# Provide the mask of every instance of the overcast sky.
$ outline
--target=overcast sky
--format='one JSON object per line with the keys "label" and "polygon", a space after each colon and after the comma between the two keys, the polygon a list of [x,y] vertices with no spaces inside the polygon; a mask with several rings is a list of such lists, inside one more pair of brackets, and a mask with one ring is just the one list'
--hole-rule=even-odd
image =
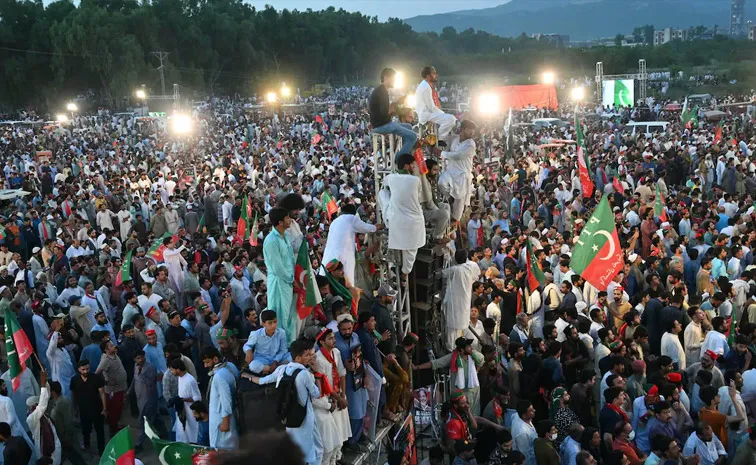
{"label": "overcast sky", "polygon": [[457,0],[266,0],[246,0],[259,9],[268,4],[278,9],[292,9],[305,10],[309,8],[319,10],[332,6],[336,8],[342,8],[348,11],[357,11],[370,16],[377,16],[382,20],[392,17],[407,18],[419,15],[442,13],[461,10],[486,8],[496,6],[507,2],[507,0],[467,0],[463,1]]}

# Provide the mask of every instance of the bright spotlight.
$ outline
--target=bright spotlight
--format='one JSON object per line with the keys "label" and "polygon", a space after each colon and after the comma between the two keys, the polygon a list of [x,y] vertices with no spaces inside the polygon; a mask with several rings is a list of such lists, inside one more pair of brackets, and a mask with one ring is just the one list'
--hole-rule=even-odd
{"label": "bright spotlight", "polygon": [[494,94],[484,94],[479,97],[478,104],[478,109],[480,113],[484,114],[491,115],[499,113],[499,109],[500,104],[498,95]]}
{"label": "bright spotlight", "polygon": [[411,95],[407,95],[406,101],[406,105],[411,108],[415,108],[417,100],[416,99],[416,95],[414,94],[409,94]]}
{"label": "bright spotlight", "polygon": [[404,77],[403,72],[399,71],[397,71],[395,75],[394,84],[394,88],[398,89],[402,89],[405,85],[405,81]]}
{"label": "bright spotlight", "polygon": [[63,114],[57,114],[56,117],[56,121],[60,123],[65,123],[69,121],[69,119],[67,115]]}
{"label": "bright spotlight", "polygon": [[78,111],[78,107],[75,103],[71,102],[72,103],[68,103],[66,107],[67,111],[72,112],[76,112]]}
{"label": "bright spotlight", "polygon": [[268,94],[267,92],[266,98],[268,103],[275,103],[277,100],[277,94],[274,92],[269,92]]}
{"label": "bright spotlight", "polygon": [[284,83],[281,89],[281,95],[286,98],[290,96],[291,94],[291,89]]}
{"label": "bright spotlight", "polygon": [[579,102],[585,99],[585,89],[582,87],[576,87],[572,89],[571,94],[572,101]]}
{"label": "bright spotlight", "polygon": [[555,80],[555,74],[552,72],[544,72],[542,76],[542,83],[545,84],[554,84]]}
{"label": "bright spotlight", "polygon": [[193,121],[188,115],[180,114],[172,116],[172,124],[171,122],[173,132],[177,134],[187,134],[191,132],[193,127]]}
{"label": "bright spotlight", "polygon": [[145,100],[147,96],[145,91],[142,89],[137,89],[135,93],[137,99],[144,100]]}

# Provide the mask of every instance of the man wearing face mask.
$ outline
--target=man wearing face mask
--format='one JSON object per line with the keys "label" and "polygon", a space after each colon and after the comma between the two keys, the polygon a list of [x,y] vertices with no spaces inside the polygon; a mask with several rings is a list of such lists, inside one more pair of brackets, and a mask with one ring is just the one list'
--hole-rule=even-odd
{"label": "man wearing face mask", "polygon": [[633,441],[635,438],[635,434],[630,423],[625,421],[621,421],[616,426],[614,432],[613,450],[619,450],[629,459],[629,465],[639,465],[643,464],[647,456],[637,448]]}
{"label": "man wearing face mask", "polygon": [[536,425],[536,429],[538,436],[533,442],[533,446],[535,457],[535,463],[539,465],[561,465],[561,460],[559,455],[554,447],[553,442],[557,439],[558,435],[556,427],[550,420],[542,420]]}

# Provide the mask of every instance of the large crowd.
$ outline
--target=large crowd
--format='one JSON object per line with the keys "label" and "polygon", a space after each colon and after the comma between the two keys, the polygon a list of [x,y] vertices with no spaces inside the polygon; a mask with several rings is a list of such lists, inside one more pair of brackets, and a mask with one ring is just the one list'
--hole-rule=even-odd
{"label": "large crowd", "polygon": [[[751,367],[756,348],[756,234],[754,136],[749,115],[727,113],[721,125],[701,119],[686,126],[660,102],[643,105],[647,119],[667,118],[666,130],[648,135],[622,130],[641,110],[584,106],[576,112],[586,134],[585,155],[595,189],[586,197],[579,175],[575,125],[531,126],[533,115],[575,119],[575,107],[514,114],[521,123],[445,113],[442,104],[469,91],[453,84],[442,98],[436,69],[425,67],[410,111],[392,88],[396,73],[386,68],[376,88],[335,89],[332,108],[316,115],[264,113],[231,99],[211,99],[193,110],[193,131],[176,135],[164,120],[100,111],[75,116],[67,125],[0,127],[1,189],[10,189],[0,204],[0,317],[5,320],[0,362],[7,369],[0,379],[0,464],[85,464],[102,455],[108,439],[122,429],[129,415],[136,419],[135,451],[139,457],[152,429],[165,439],[221,450],[245,449],[239,435],[285,425],[289,442],[300,446],[291,463],[334,465],[367,447],[369,423],[392,424],[412,409],[412,374],[431,369],[447,374],[451,388],[440,414],[440,439],[425,458],[428,464],[555,465],[756,464],[756,367]],[[394,289],[383,278],[382,243],[400,255],[397,283],[406,291],[419,249],[427,245],[451,257],[438,307],[444,334],[401,334],[394,325]],[[605,198],[612,208],[624,267],[600,290],[571,269],[571,255],[596,206]],[[376,191],[372,134],[400,134],[393,164]],[[17,322],[36,354],[16,373],[18,340],[9,321]],[[381,379],[378,419],[370,418],[367,383],[372,371]],[[414,123],[437,135],[436,148],[421,148]],[[443,347],[447,354],[419,364],[419,347]],[[265,386],[275,386],[275,405],[241,404],[240,399],[267,399]],[[543,279],[533,288],[528,249]],[[408,463],[402,450],[388,456],[391,465]],[[228,463],[243,463],[238,453],[225,456]]]}

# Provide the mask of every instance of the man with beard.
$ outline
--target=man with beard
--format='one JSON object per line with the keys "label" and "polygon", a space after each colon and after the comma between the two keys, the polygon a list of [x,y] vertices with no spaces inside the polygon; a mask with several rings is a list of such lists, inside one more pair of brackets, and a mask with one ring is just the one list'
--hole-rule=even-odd
{"label": "man with beard", "polygon": [[107,404],[103,377],[90,371],[90,366],[88,360],[81,360],[78,364],[78,374],[70,382],[70,390],[75,396],[76,405],[78,405],[83,437],[83,447],[89,450],[91,429],[94,427],[97,436],[98,452],[102,456],[105,447],[104,424],[104,419],[108,412],[105,407]]}
{"label": "man with beard", "polygon": [[337,317],[338,331],[336,337],[335,346],[341,354],[342,362],[347,370],[345,391],[348,403],[348,410],[350,419],[352,435],[345,445],[349,450],[359,450],[358,442],[362,435],[362,426],[367,407],[367,390],[358,388],[363,382],[362,378],[364,371],[360,349],[360,341],[358,335],[353,332],[354,321],[351,315],[347,313]]}
{"label": "man with beard", "polygon": [[567,381],[567,385],[571,385],[577,382],[579,373],[589,361],[589,354],[585,345],[580,339],[577,328],[571,325],[565,328],[564,332],[567,337],[562,344],[561,362],[563,367],[564,376]]}
{"label": "man with beard", "polygon": [[721,370],[715,365],[715,362],[718,358],[718,353],[708,350],[702,354],[700,360],[701,361],[689,365],[686,370],[689,384],[689,391],[692,395],[694,390],[694,386],[699,372],[703,370],[710,372],[712,376],[711,385],[718,389],[724,386],[724,377]]}
{"label": "man with beard", "polygon": [[234,365],[239,369],[246,367],[245,359],[241,344],[236,336],[236,331],[233,329],[225,328],[221,328],[216,337],[218,349],[225,360]]}
{"label": "man with beard", "polygon": [[234,401],[239,374],[238,369],[232,364],[227,362],[214,347],[206,347],[201,354],[204,366],[209,372],[210,378],[207,397],[208,401],[210,438],[209,446],[218,449],[233,449],[237,447],[238,439],[237,421],[234,417]]}
{"label": "man with beard", "polygon": [[416,97],[416,105],[415,109],[418,115],[419,123],[425,125],[428,121],[439,125],[437,134],[441,148],[446,146],[445,140],[456,124],[456,118],[452,115],[444,113],[441,109],[436,87],[438,80],[438,74],[433,66],[427,66],[422,69],[421,74],[423,80],[418,86],[415,93]]}

